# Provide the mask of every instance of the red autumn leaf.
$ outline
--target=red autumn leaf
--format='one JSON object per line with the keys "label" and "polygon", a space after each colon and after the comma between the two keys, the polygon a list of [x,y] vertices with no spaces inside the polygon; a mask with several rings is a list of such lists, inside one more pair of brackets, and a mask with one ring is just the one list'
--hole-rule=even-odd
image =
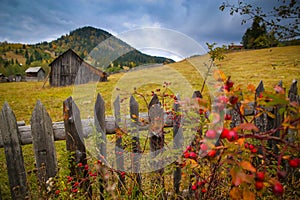
{"label": "red autumn leaf", "polygon": [[249,130],[253,130],[257,132],[260,130],[253,124],[251,123],[243,123],[238,126],[236,127],[239,129]]}
{"label": "red autumn leaf", "polygon": [[237,167],[233,167],[230,171],[230,174],[232,178],[232,184],[236,186],[238,186],[243,182],[245,174],[242,170],[242,169]]}

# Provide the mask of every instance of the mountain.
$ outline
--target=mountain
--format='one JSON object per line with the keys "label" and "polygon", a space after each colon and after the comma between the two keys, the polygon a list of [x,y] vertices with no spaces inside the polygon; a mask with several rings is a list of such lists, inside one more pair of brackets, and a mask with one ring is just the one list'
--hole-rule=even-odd
{"label": "mountain", "polygon": [[31,45],[27,44],[15,44],[4,42],[0,42],[0,72],[6,75],[19,74],[24,74],[25,69],[31,66],[41,65],[47,73],[49,70],[48,64],[55,58],[70,48],[74,50],[79,56],[85,59],[96,67],[100,68],[107,72],[116,72],[125,69],[131,68],[142,64],[155,63],[169,63],[174,61],[168,58],[152,56],[144,54],[114,36],[108,32],[103,30],[88,26],[88,27],[79,28],[70,32],[69,34],[63,35],[57,39],[50,42],[43,42]]}

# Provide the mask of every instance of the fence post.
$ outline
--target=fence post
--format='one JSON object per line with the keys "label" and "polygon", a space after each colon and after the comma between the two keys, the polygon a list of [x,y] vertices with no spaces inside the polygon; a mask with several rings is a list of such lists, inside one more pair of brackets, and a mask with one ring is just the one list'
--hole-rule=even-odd
{"label": "fence post", "polygon": [[[132,123],[131,122],[132,131],[131,129],[132,139],[132,169],[134,173],[136,173],[135,179],[135,183],[137,183],[140,191],[141,187],[141,183],[140,166],[141,150],[139,136],[139,131],[138,127],[139,119],[139,106],[137,102],[133,96],[131,96],[130,99],[130,115]],[[137,196],[139,192],[138,192],[133,196]]]}
{"label": "fence post", "polygon": [[[183,144],[183,132],[182,125],[181,121],[182,119],[180,115],[178,115],[178,113],[180,110],[180,104],[177,102],[181,100],[180,99],[179,95],[177,95],[173,107],[174,111],[173,128],[173,145],[174,149],[181,149]],[[174,172],[173,175],[173,183],[174,189],[176,194],[179,194],[180,190],[181,172],[181,167],[176,167]]]}
{"label": "fence post", "polygon": [[6,158],[7,168],[10,186],[11,195],[12,199],[27,199],[27,183],[26,174],[23,157],[22,150],[20,142],[20,136],[15,116],[12,110],[6,102],[2,108],[2,111],[0,117],[0,128],[2,136]]}
{"label": "fence post", "polygon": [[264,87],[262,79],[256,89],[255,98],[254,109],[254,113],[255,121],[254,119],[255,124],[259,130],[261,132],[265,132],[267,129],[268,122],[267,119],[267,114],[265,112],[261,113],[258,117],[256,117],[261,111],[260,111],[256,108],[261,108],[261,107],[257,105],[257,98],[261,98],[263,94],[264,90]]}
{"label": "fence post", "polygon": [[[106,137],[105,118],[105,103],[101,95],[98,93],[95,104],[94,111],[94,123],[96,128],[97,140],[97,147],[98,147],[100,151],[100,155],[98,159],[102,161],[101,162],[105,164],[107,162],[106,159],[107,155],[106,148]],[[105,174],[103,170],[105,168],[101,168],[101,174],[100,172],[101,177],[99,178],[100,190],[100,199],[104,200],[104,189],[105,183],[104,176]]]}
{"label": "fence post", "polygon": [[[78,167],[77,166],[78,163],[82,163],[83,167],[87,165],[86,153],[86,149],[84,144],[83,131],[82,124],[80,116],[80,112],[77,106],[71,96],[63,102],[63,109],[64,123],[66,135],[66,146],[67,150],[71,153],[69,160],[70,160],[70,176],[75,178],[80,181],[80,179],[84,179],[88,177],[88,172],[86,169]],[[89,181],[85,181],[82,185],[83,189],[87,192],[90,199],[92,195],[92,189],[89,184]]]}
{"label": "fence post", "polygon": [[[282,109],[282,105],[275,105],[273,111],[273,113],[275,117],[275,119],[270,119],[273,123],[273,128],[275,128],[275,129],[281,126],[282,123],[284,118],[284,114],[280,114],[279,110],[280,110],[281,107]],[[278,154],[278,150],[277,143],[279,143],[273,140],[269,140],[268,143],[268,144],[273,150],[276,155]],[[274,134],[274,136],[279,137],[280,135],[280,130],[277,130]],[[277,85],[277,86],[282,88],[283,84],[282,85],[282,81],[278,81],[280,82]]]}
{"label": "fence post", "polygon": [[119,127],[119,123],[121,122],[120,105],[120,98],[121,97],[117,96],[113,104],[114,106],[114,110],[115,124],[116,130],[120,130],[118,131],[116,131],[116,141],[115,152],[117,169],[119,178],[118,183],[118,187],[121,191],[122,189],[122,188],[125,184],[125,176],[121,174],[124,172],[124,151],[122,143],[122,133]]}
{"label": "fence post", "polygon": [[290,101],[291,102],[296,101],[299,105],[300,103],[300,96],[298,94],[297,80],[293,80],[293,81],[288,92],[288,97]]}
{"label": "fence post", "polygon": [[[160,184],[164,189],[164,178],[163,174],[164,170],[163,165],[164,161],[160,159],[161,160],[155,160],[156,157],[163,152],[164,144],[164,135],[163,131],[164,125],[164,111],[162,107],[159,102],[159,100],[156,94],[155,94],[151,100],[149,104],[149,126],[150,148],[150,152],[151,158],[152,160],[150,164],[152,165],[155,170],[154,173],[157,173],[153,181],[156,183]],[[165,193],[163,190],[162,195],[162,199],[164,199]]]}
{"label": "fence post", "polygon": [[[288,97],[291,103],[292,102],[296,102],[296,103],[300,104],[300,96],[298,94],[297,80],[293,80],[293,81],[288,92]],[[289,135],[294,135],[295,137],[298,133],[298,130],[295,130],[289,129],[288,132]],[[289,114],[293,114],[292,112]]]}
{"label": "fence post", "polygon": [[44,107],[40,101],[38,100],[32,114],[31,121],[31,127],[33,142],[35,156],[39,182],[41,186],[45,189],[45,183],[50,177],[54,177],[57,172],[57,163],[53,132],[52,121],[49,115]]}

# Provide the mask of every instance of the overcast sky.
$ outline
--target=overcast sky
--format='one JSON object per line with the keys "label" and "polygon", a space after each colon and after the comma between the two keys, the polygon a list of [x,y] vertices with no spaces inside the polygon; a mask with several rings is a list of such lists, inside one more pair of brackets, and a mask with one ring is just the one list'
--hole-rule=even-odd
{"label": "overcast sky", "polygon": [[[193,39],[204,47],[206,42],[210,43],[215,42],[220,45],[234,43],[239,44],[245,31],[252,23],[248,23],[242,26],[241,21],[242,17],[238,15],[230,16],[228,11],[222,12],[218,9],[223,0],[118,0],[32,0],[0,0],[0,41],[28,43],[36,43],[44,41],[50,41],[68,33],[77,28],[85,26],[92,26],[103,29],[115,35],[116,35],[139,28],[148,27],[154,27],[167,29],[176,31]],[[264,0],[272,4],[275,0]],[[261,0],[252,0],[255,1],[263,1]]]}

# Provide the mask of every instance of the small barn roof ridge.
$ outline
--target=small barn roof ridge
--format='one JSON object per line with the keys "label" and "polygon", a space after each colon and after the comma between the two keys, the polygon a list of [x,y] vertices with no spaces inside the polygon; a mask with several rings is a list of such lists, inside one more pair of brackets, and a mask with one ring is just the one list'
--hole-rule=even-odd
{"label": "small barn roof ridge", "polygon": [[58,56],[49,64],[49,66],[53,66],[51,65],[56,62],[59,58],[66,54],[66,53],[71,52],[77,56],[81,61],[84,61],[73,49],[69,48],[69,49]]}
{"label": "small barn roof ridge", "polygon": [[30,67],[24,72],[29,73],[36,73],[40,71],[41,70],[43,70],[44,71],[42,67],[40,66],[36,66],[38,67]]}

